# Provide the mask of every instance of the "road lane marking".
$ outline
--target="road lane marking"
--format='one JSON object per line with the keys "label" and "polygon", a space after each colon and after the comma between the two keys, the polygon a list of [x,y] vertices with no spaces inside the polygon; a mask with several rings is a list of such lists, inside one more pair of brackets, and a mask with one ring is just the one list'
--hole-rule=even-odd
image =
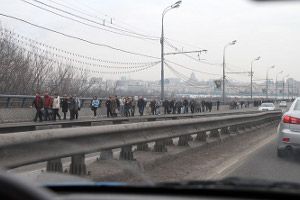
{"label": "road lane marking", "polygon": [[225,165],[223,165],[220,167],[216,169],[216,173],[214,173],[210,176],[206,178],[208,179],[221,179],[225,177],[232,172],[242,165],[245,161],[248,156],[252,154],[256,151],[272,141],[272,140],[276,139],[277,135],[278,134],[273,134],[269,137],[268,137],[251,148],[251,149],[244,152],[239,155],[238,156],[231,159],[228,160],[230,161],[225,162]]}

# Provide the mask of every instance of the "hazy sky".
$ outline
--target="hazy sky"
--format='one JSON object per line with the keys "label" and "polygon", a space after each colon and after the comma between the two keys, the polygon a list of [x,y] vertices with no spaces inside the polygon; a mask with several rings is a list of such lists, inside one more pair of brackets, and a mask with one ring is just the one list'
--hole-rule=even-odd
{"label": "hazy sky", "polygon": [[[224,46],[233,40],[238,40],[237,44],[226,49],[227,71],[236,72],[249,71],[251,61],[259,55],[263,58],[254,64],[254,79],[265,79],[267,67],[275,65],[275,69],[270,71],[270,77],[275,79],[276,73],[283,70],[283,75],[290,74],[290,77],[297,79],[300,72],[300,3],[295,2],[279,3],[257,3],[246,0],[183,0],[181,7],[168,12],[165,17],[165,36],[171,44],[185,51],[204,49],[208,50],[207,54],[202,54],[200,58],[215,65],[200,63],[196,54],[188,54],[195,59],[182,55],[169,55],[165,58],[186,67],[200,71],[212,73],[217,75],[195,72],[197,78],[201,80],[217,79],[222,77],[222,56]],[[139,33],[159,37],[161,32],[161,12],[168,6],[172,4],[177,0],[109,0],[105,1],[97,0],[40,0],[43,2],[101,23],[103,23],[102,19],[106,19],[105,24],[119,28],[123,27]],[[1,0],[0,13],[12,15],[55,30],[99,43],[103,43],[126,50],[145,54],[160,57],[160,45],[159,40],[143,40],[115,34],[80,24],[60,17],[34,7],[20,0]],[[0,20],[3,26],[23,35],[59,48],[85,55],[103,59],[124,62],[145,62],[158,61],[156,59],[127,54],[107,48],[92,45],[39,29],[17,21],[0,16]],[[156,80],[160,79],[160,64],[144,71],[129,74],[125,76],[135,79]],[[228,73],[228,79],[232,80],[249,81],[249,74],[236,75]],[[175,65],[169,65],[187,77],[192,71]],[[165,77],[177,77],[166,66]],[[103,78],[119,78],[120,75],[104,74]],[[65,14],[46,7],[32,0],[27,1],[65,15]],[[59,5],[54,2],[71,7],[80,11],[75,11]],[[174,52],[175,50],[166,46],[165,52]],[[107,71],[107,69],[97,67],[98,71]],[[108,23],[112,17],[113,24]],[[83,14],[96,16],[93,18]],[[278,76],[282,80],[282,75]]]}

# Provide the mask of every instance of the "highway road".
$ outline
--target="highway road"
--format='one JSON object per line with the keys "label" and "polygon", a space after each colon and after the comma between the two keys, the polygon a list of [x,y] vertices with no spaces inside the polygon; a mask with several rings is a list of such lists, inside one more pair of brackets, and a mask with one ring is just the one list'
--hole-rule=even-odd
{"label": "highway road", "polygon": [[299,155],[294,158],[286,159],[278,158],[276,154],[276,138],[273,138],[272,140],[248,156],[242,161],[235,166],[232,167],[235,169],[225,175],[229,177],[234,177],[259,178],[263,179],[279,181],[289,181],[300,182],[300,162]]}

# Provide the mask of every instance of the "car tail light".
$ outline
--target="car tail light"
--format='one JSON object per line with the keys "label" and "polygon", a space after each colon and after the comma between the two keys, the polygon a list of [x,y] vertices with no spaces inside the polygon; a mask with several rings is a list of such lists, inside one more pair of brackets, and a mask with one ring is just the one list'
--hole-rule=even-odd
{"label": "car tail light", "polygon": [[284,142],[288,143],[290,140],[290,138],[282,138],[282,142]]}
{"label": "car tail light", "polygon": [[282,119],[283,123],[294,124],[300,124],[300,119],[298,118],[293,117],[287,115],[283,116],[283,121]]}

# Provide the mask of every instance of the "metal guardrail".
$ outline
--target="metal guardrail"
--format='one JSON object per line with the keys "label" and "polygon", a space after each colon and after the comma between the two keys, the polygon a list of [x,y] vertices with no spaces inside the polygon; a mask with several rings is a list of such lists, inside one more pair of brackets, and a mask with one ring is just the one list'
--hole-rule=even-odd
{"label": "metal guardrail", "polygon": [[205,113],[183,114],[177,114],[159,115],[161,116],[155,115],[141,116],[129,117],[107,118],[97,119],[93,119],[60,121],[46,121],[37,123],[37,122],[10,123],[0,124],[0,134],[5,133],[31,131],[43,129],[50,129],[54,127],[59,128],[69,128],[75,126],[77,127],[82,126],[108,125],[112,124],[133,123],[137,122],[158,121],[167,120],[184,119],[188,118],[211,117],[217,116],[234,115],[240,115],[261,112],[254,110],[249,111],[231,111],[212,113]]}
{"label": "metal guardrail", "polygon": [[108,151],[117,148],[122,148],[120,155],[125,159],[132,159],[132,145],[146,145],[150,142],[155,142],[154,150],[159,151],[164,151],[167,139],[179,137],[179,144],[187,143],[188,137],[194,134],[198,134],[202,139],[207,137],[206,132],[210,131],[209,137],[220,137],[231,133],[235,133],[240,129],[257,126],[269,122],[276,122],[281,116],[281,111],[273,111],[271,112],[264,112],[251,114],[222,116],[203,118],[185,119],[162,121],[138,123],[114,125],[100,127],[86,127],[63,129],[53,129],[36,131],[5,134],[0,135],[0,166],[9,168],[13,168],[29,164],[48,161],[47,168],[54,170],[62,171],[61,163],[61,158],[72,156],[72,160],[70,172],[74,174],[84,174],[86,169],[84,162],[84,154],[102,151]]}

